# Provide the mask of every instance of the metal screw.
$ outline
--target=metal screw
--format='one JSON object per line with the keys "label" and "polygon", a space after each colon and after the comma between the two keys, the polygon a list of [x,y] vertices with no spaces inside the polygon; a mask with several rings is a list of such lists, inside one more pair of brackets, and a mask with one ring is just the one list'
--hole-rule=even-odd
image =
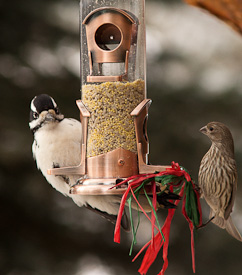
{"label": "metal screw", "polygon": [[122,166],[126,163],[125,162],[123,159],[119,159],[118,161],[118,165],[121,166]]}

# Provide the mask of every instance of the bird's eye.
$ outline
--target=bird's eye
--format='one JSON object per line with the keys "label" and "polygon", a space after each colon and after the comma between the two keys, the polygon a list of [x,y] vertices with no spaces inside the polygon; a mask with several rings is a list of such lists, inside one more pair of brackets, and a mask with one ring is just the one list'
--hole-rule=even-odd
{"label": "bird's eye", "polygon": [[215,129],[212,127],[210,127],[209,130],[212,131]]}
{"label": "bird's eye", "polygon": [[57,108],[55,108],[55,112],[58,116],[59,112],[59,109]]}
{"label": "bird's eye", "polygon": [[37,112],[33,112],[33,118],[36,119],[39,117],[38,113]]}

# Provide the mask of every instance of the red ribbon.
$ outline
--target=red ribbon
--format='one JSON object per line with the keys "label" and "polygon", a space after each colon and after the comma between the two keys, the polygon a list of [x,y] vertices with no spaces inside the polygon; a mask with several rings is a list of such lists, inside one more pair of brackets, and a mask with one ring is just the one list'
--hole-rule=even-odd
{"label": "red ribbon", "polygon": [[[175,209],[168,209],[168,215],[163,226],[161,230],[163,234],[163,236],[155,224],[155,216],[153,210],[150,218],[139,203],[135,195],[133,190],[142,184],[144,180],[165,175],[174,175],[178,177],[185,177],[186,181],[191,182],[193,186],[193,190],[195,188],[194,184],[191,180],[190,176],[185,170],[181,169],[178,163],[172,162],[172,166],[164,171],[154,174],[142,174],[135,176],[133,176],[118,184],[115,186],[121,185],[127,182],[129,183],[128,187],[123,196],[120,205],[120,207],[116,223],[114,235],[114,242],[120,243],[120,235],[121,221],[127,197],[130,191],[136,201],[141,210],[149,220],[152,225],[152,237],[150,241],[142,247],[138,253],[132,261],[135,261],[140,254],[147,248],[146,252],[142,261],[139,271],[140,274],[146,274],[151,265],[156,258],[158,253],[163,245],[163,258],[164,262],[163,267],[159,274],[159,275],[163,275],[168,266],[168,250],[170,230],[171,222],[175,213]],[[191,233],[191,241],[192,263],[193,271],[195,274],[195,259],[194,238],[193,229],[194,231],[194,226],[192,222],[189,218],[186,212],[185,206],[186,196],[183,198],[182,212],[188,222]],[[153,179],[151,182],[153,197],[152,203],[155,210],[156,210],[157,199],[156,192],[156,184]],[[200,225],[202,222],[201,208],[198,191],[194,190],[197,197],[197,202],[198,210],[200,214]],[[182,197],[184,193],[185,182],[183,182],[179,195]],[[171,182],[170,187],[171,192],[174,190]],[[158,232],[155,236],[154,231],[155,227]],[[178,205],[179,200],[175,201],[175,205]]]}
{"label": "red ribbon", "polygon": [[[163,275],[168,266],[168,253],[169,239],[171,222],[173,218],[175,211],[175,209],[169,209],[168,211],[168,215],[163,226],[161,230],[165,238],[165,242],[163,242],[162,236],[160,232],[156,234],[154,244],[155,242],[154,248],[150,245],[151,241],[146,244],[142,249],[142,251],[148,246],[149,246],[144,256],[139,272],[142,275],[147,273],[149,268],[156,258],[158,253],[162,247],[163,245],[163,258],[164,262],[163,267],[159,274],[159,275]],[[179,194],[181,196],[183,196],[184,189],[185,185],[184,184]],[[140,255],[140,251],[133,260],[133,261]],[[177,200],[174,205],[178,205],[179,201]],[[171,191],[173,191],[172,185],[170,188]]]}

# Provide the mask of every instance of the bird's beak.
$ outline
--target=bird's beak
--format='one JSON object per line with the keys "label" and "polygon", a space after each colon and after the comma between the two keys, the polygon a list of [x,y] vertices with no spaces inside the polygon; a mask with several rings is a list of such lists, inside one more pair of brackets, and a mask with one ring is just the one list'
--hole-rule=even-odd
{"label": "bird's beak", "polygon": [[55,121],[56,119],[56,114],[54,110],[49,110],[45,117],[45,120],[48,121]]}
{"label": "bird's beak", "polygon": [[208,133],[207,132],[207,126],[203,126],[205,127],[202,127],[199,131],[204,134]]}

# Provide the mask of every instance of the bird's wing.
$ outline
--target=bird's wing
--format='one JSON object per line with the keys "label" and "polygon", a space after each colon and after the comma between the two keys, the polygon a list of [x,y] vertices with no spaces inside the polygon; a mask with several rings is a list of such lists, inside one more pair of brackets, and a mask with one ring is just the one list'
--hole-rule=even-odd
{"label": "bird's wing", "polygon": [[231,184],[232,190],[231,195],[227,208],[226,208],[224,216],[226,220],[229,218],[231,212],[234,204],[235,197],[237,189],[237,172],[236,163],[234,159],[231,159],[229,162],[231,168],[231,172],[232,171],[230,176],[231,178]]}

